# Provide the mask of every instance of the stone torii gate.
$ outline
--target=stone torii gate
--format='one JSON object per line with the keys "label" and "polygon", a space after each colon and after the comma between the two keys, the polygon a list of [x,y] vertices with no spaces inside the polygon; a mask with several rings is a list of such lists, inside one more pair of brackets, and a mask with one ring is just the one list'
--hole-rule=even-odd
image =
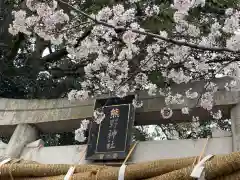
{"label": "stone torii gate", "polygon": [[[5,149],[0,155],[4,155],[14,158],[20,157],[28,144],[38,139],[38,133],[41,132],[45,133],[64,132],[69,132],[79,128],[79,122],[83,119],[92,117],[95,99],[91,99],[83,102],[77,101],[71,102],[66,99],[44,100],[32,100],[10,99],[4,99],[0,99],[0,136],[11,136],[9,143],[4,145]],[[174,122],[178,123],[186,121],[191,121],[193,115],[199,117],[202,121],[212,119],[209,113],[197,105],[197,99],[186,99],[185,104],[179,105],[172,105],[173,115],[170,119],[163,119],[159,111],[164,107],[164,97],[159,95],[152,97],[153,96],[148,96],[146,92],[140,92],[140,98],[143,102],[143,107],[136,110],[135,125],[148,125],[169,123]],[[237,80],[237,87],[235,91],[226,91],[224,87],[226,83],[234,79],[230,77],[226,77],[222,78],[216,79],[213,82],[217,84],[220,90],[214,94],[214,109],[221,109],[224,118],[231,118],[232,122],[232,133],[231,142],[227,141],[229,145],[233,146],[228,151],[240,151],[240,89],[240,80]],[[193,83],[177,85],[171,88],[173,93],[184,93],[187,89],[192,88],[193,91],[201,92],[206,82],[199,81]],[[183,115],[181,112],[181,108],[187,105],[190,108],[192,108],[190,115]],[[143,151],[140,148],[139,151]]]}

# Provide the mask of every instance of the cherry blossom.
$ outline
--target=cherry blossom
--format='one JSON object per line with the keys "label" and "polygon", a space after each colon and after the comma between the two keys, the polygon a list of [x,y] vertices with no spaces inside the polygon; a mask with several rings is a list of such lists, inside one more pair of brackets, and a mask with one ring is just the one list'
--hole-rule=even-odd
{"label": "cherry blossom", "polygon": [[172,109],[170,108],[164,108],[161,110],[161,114],[164,119],[168,119],[172,117],[173,113]]}
{"label": "cherry blossom", "polygon": [[[239,8],[227,8],[220,18],[202,13],[197,18],[197,23],[187,17],[193,16],[191,10],[199,7],[204,8],[206,0],[173,0],[171,6],[173,23],[173,27],[168,29],[163,28],[156,33],[142,25],[151,18],[159,19],[162,10],[159,4],[154,1],[144,3],[140,0],[129,0],[124,3],[120,3],[104,6],[99,10],[90,14],[81,9],[77,4],[54,0],[44,1],[26,0],[26,9],[18,9],[13,12],[14,19],[8,30],[12,35],[16,35],[20,32],[32,38],[41,38],[58,48],[62,47],[66,48],[69,59],[82,66],[80,80],[81,88],[71,90],[68,95],[68,100],[83,100],[103,94],[110,94],[121,98],[131,93],[135,93],[139,90],[147,91],[150,96],[164,96],[165,106],[161,111],[162,118],[170,118],[174,113],[170,105],[182,105],[182,114],[188,114],[191,107],[185,107],[188,100],[197,101],[200,106],[210,112],[214,119],[219,119],[222,112],[211,113],[214,103],[214,94],[219,88],[211,81],[219,74],[223,75],[238,76],[239,64],[233,62],[239,59],[240,44],[239,21],[240,15]],[[181,85],[194,82],[202,79],[207,82],[201,89],[194,90],[190,87],[182,92],[172,92],[171,85]],[[104,120],[105,116],[102,110],[95,110],[93,115],[95,122],[99,124]],[[143,107],[143,101],[135,96],[132,103],[135,108]],[[233,90],[237,82],[231,81],[225,85],[226,90]],[[66,13],[60,6],[58,2],[64,3],[73,13]],[[47,78],[51,76],[50,71],[39,72],[39,77]],[[201,25],[208,25],[208,29],[202,28]],[[152,74],[159,79],[153,81]],[[80,135],[77,139],[84,140]],[[78,130],[76,134],[83,135]],[[193,120],[199,119],[194,116]]]}
{"label": "cherry blossom", "polygon": [[76,130],[75,131],[75,140],[80,142],[84,142],[86,139],[85,135],[84,134],[84,133],[87,129],[88,128],[89,120],[84,119],[84,121],[83,119],[80,125],[80,128]]}
{"label": "cherry blossom", "polygon": [[184,107],[181,109],[182,113],[183,114],[189,114],[189,108],[188,107]]}
{"label": "cherry blossom", "polygon": [[139,100],[136,98],[134,100],[133,98],[132,105],[136,108],[141,108],[143,105],[143,101]]}
{"label": "cherry blossom", "polygon": [[215,112],[211,112],[211,114],[213,118],[213,119],[220,120],[222,118],[222,114],[221,110],[218,110],[218,111],[214,113]]}
{"label": "cherry blossom", "polygon": [[48,71],[40,71],[38,75],[38,78],[36,78],[40,80],[41,79],[48,79],[52,76],[51,75]]}
{"label": "cherry blossom", "polygon": [[100,109],[96,109],[98,110],[95,110],[93,115],[94,119],[94,121],[98,124],[99,124],[104,120],[105,116],[104,112]]}
{"label": "cherry blossom", "polygon": [[75,131],[75,140],[79,142],[83,142],[87,139],[86,138],[84,134],[84,132],[81,128],[76,130]]}

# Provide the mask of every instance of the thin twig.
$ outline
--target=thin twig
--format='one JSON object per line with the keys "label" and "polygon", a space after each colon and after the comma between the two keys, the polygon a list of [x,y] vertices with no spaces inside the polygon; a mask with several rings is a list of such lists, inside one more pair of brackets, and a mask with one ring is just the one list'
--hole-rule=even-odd
{"label": "thin twig", "polygon": [[207,144],[208,146],[209,137],[207,137],[206,141],[202,150],[198,159],[198,164],[200,162],[206,150]]}

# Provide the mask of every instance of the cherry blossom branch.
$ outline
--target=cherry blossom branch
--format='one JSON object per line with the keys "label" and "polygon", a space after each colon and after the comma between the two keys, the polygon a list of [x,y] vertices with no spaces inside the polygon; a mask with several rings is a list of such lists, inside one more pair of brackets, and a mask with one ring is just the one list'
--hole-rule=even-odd
{"label": "cherry blossom branch", "polygon": [[211,80],[213,80],[217,78],[215,76],[219,73],[225,68],[233,62],[235,62],[235,59],[234,59],[230,61],[219,69],[215,74],[216,75],[211,78],[212,79],[207,80],[207,84],[204,86],[203,87],[202,91],[199,97],[198,98],[196,103],[195,106],[199,105],[199,103],[205,90],[209,87]]}
{"label": "cherry blossom branch", "polygon": [[78,9],[73,6],[62,0],[57,0],[60,2],[64,3],[75,11],[82,15],[91,20],[97,24],[103,25],[103,26],[111,28],[121,32],[122,31],[127,31],[129,30],[135,33],[137,33],[143,35],[144,35],[158,39],[171,43],[181,46],[185,46],[206,51],[219,52],[225,52],[240,53],[240,51],[235,51],[228,48],[210,47],[209,47],[198,45],[195,44],[182,41],[176,40],[169,38],[156,34],[149,32],[141,31],[134,29],[121,26],[114,26],[105,22],[97,20],[96,18],[92,17],[83,11]]}
{"label": "cherry blossom branch", "polygon": [[[58,60],[64,56],[68,55],[67,49],[65,48],[63,48],[50,54],[43,57],[41,60],[42,63],[47,62],[57,61]],[[89,35],[90,35],[92,28],[89,29],[78,39],[76,44],[75,47],[77,47],[80,43],[82,41]]]}
{"label": "cherry blossom branch", "polygon": [[53,69],[48,69],[48,70],[51,74],[53,77],[54,78],[61,78],[65,76],[80,77],[82,75],[83,75],[84,72],[75,72],[70,70],[66,70],[59,68],[51,68]]}

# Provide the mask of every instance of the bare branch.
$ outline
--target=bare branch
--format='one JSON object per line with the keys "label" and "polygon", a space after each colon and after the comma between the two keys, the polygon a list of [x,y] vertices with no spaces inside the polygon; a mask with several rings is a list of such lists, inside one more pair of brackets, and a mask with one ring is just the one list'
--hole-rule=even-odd
{"label": "bare branch", "polygon": [[48,43],[48,47],[50,54],[53,53],[50,43],[49,45]]}
{"label": "bare branch", "polygon": [[16,56],[23,40],[24,40],[24,35],[23,33],[19,33],[17,36],[16,40],[14,41],[13,46],[12,46],[10,51],[8,52],[7,57],[8,60],[13,60]]}
{"label": "bare branch", "polygon": [[83,67],[81,70],[76,71],[66,70],[59,68],[51,68],[53,69],[48,69],[48,71],[52,74],[53,78],[59,78],[67,76],[80,77],[84,75],[84,71]]}
{"label": "bare branch", "polygon": [[240,61],[240,60],[239,56],[235,57],[234,58],[234,59],[228,57],[222,58],[218,58],[211,60],[210,60],[205,63],[217,63],[230,62],[228,61],[235,62]]}
{"label": "bare branch", "polygon": [[42,62],[53,62],[58,60],[67,55],[68,53],[66,49],[67,48],[62,48],[64,49],[61,49],[50,54],[45,56],[42,58]]}

